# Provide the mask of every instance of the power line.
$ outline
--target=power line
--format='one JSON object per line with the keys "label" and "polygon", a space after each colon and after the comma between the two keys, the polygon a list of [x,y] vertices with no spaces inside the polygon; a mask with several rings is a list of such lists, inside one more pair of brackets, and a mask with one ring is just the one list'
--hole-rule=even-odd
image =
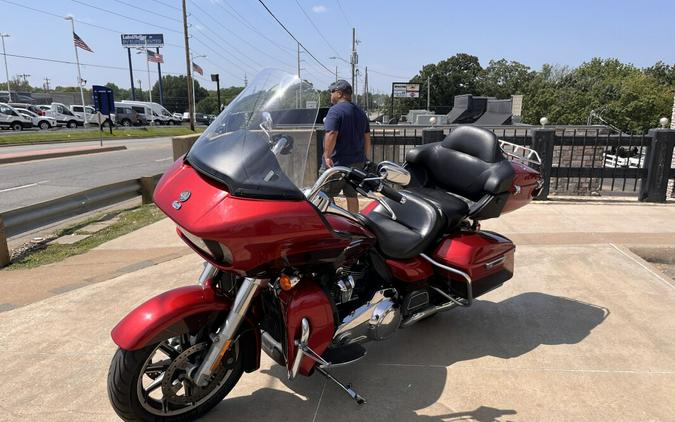
{"label": "power line", "polygon": [[[222,27],[223,29],[239,39],[243,42],[247,44],[261,53],[274,59],[278,62],[287,66],[292,67],[292,65],[281,60],[260,49],[246,40],[246,39],[241,37],[237,34],[226,27],[212,16],[206,11],[197,4],[196,2],[192,1],[192,5],[196,7],[212,20],[218,25]],[[218,34],[214,32],[222,41],[231,46],[231,44],[222,38]],[[236,47],[232,46],[235,51],[240,51]],[[242,52],[241,54],[246,57]]]}
{"label": "power line", "polygon": [[166,7],[176,10],[181,11],[181,9],[177,7],[167,4],[159,0],[150,0],[156,3],[160,4]]}
{"label": "power line", "polygon": [[135,18],[120,14],[116,12],[112,11],[96,6],[91,5],[79,0],[71,0],[74,2],[84,6],[111,14],[133,21],[147,25],[155,27],[168,31],[176,33],[182,34],[182,32],[174,29],[144,21]]}
{"label": "power line", "polygon": [[332,71],[327,67],[319,60],[299,41],[273,13],[262,0],[258,0],[259,2],[268,12],[279,24],[306,52],[319,64],[327,71],[332,74]]}
{"label": "power line", "polygon": [[145,9],[133,4],[131,4],[121,0],[114,0],[118,3],[131,7],[131,8],[140,10],[149,13],[154,16],[157,16],[170,20],[180,23],[182,23],[182,21],[174,17],[167,16],[148,9]]}
{"label": "power line", "polygon": [[337,3],[342,14],[349,26],[350,27],[354,27],[349,20],[340,2],[340,0],[336,0]]}
{"label": "power line", "polygon": [[[247,27],[247,28],[256,33],[274,45],[278,47],[291,53],[294,53],[295,50],[286,46],[281,45],[261,32],[244,17],[238,13],[236,9],[229,4],[226,0],[223,0],[223,3],[218,3],[224,11]],[[225,5],[233,11],[231,13],[229,10],[225,9]]]}
{"label": "power line", "polygon": [[[199,38],[193,36],[192,39],[199,42],[202,46],[210,51],[214,54],[219,57],[227,63],[238,68],[243,71],[250,70],[256,70],[248,64],[241,61],[245,64],[243,66],[233,62],[218,51],[214,49],[208,44],[203,41]],[[209,41],[215,45],[218,43],[216,42],[205,34],[200,34],[205,37]]]}
{"label": "power line", "polygon": [[336,56],[340,57],[340,54],[326,38],[316,25],[311,18],[306,12],[299,2],[298,0],[294,0],[302,12],[320,36],[326,43],[331,50],[336,54]]}
{"label": "power line", "polygon": [[370,68],[368,70],[373,73],[384,76],[399,79],[403,79],[408,80],[411,78],[404,76],[394,75],[378,71],[377,71]]}

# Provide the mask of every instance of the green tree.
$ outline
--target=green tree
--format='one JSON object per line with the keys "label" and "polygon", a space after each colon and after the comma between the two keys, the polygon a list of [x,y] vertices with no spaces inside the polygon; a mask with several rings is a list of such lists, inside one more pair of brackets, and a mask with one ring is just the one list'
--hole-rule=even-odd
{"label": "green tree", "polygon": [[111,89],[113,92],[113,94],[115,101],[128,100],[132,99],[131,98],[129,89],[125,89],[121,88],[117,85],[115,83],[109,82],[104,85],[104,86]]}
{"label": "green tree", "polygon": [[[164,105],[170,112],[184,112],[188,110],[188,96],[187,77],[182,75],[178,76],[167,75],[162,77],[163,85],[163,95]],[[204,88],[200,86],[199,81],[194,81],[195,91],[195,100],[197,104],[209,95],[208,91]],[[153,98],[157,103],[159,99],[159,82],[156,82],[152,89]]]}
{"label": "green tree", "polygon": [[480,95],[507,99],[516,94],[523,94],[536,74],[527,66],[515,61],[508,61],[504,59],[498,60],[491,60],[488,65],[481,74],[477,91]]}

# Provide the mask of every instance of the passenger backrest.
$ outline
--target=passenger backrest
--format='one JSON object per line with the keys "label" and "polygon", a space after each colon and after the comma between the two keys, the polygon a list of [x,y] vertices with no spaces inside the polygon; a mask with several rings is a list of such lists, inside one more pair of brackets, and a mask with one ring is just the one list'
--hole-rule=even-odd
{"label": "passenger backrest", "polygon": [[427,187],[436,187],[464,197],[472,201],[478,201],[486,194],[496,195],[508,191],[512,183],[514,172],[511,165],[504,157],[496,137],[491,131],[471,126],[460,126],[454,130],[441,142],[422,146],[409,151],[406,157],[408,167],[416,180],[421,185]]}

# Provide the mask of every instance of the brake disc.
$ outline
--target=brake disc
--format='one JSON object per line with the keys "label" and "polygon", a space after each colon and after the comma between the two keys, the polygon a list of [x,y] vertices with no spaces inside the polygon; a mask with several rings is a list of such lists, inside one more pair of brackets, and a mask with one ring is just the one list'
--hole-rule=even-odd
{"label": "brake disc", "polygon": [[227,352],[217,369],[212,375],[209,384],[203,387],[197,385],[187,378],[187,370],[201,363],[201,356],[196,356],[200,359],[194,359],[195,355],[201,355],[203,351],[207,350],[209,345],[206,341],[195,345],[187,349],[174,359],[166,371],[162,383],[162,389],[164,400],[171,404],[180,405],[184,405],[197,402],[203,398],[219,385],[228,371],[232,366],[234,362],[232,355],[232,348]]}

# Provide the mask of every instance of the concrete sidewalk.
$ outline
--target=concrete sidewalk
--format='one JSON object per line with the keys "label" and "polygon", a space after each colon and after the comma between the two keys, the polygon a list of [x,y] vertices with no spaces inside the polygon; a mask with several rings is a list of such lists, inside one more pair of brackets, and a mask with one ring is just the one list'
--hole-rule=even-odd
{"label": "concrete sidewalk", "polygon": [[[337,377],[351,383],[369,402],[358,408],[341,391],[318,376],[286,382],[285,370],[264,357],[260,371],[244,375],[232,394],[203,420],[209,420],[384,421],[513,420],[672,421],[675,414],[675,288],[672,280],[626,248],[633,245],[675,245],[675,206],[635,204],[583,204],[550,202],[538,203],[482,225],[511,237],[517,244],[515,278],[483,297],[470,308],[454,310],[398,332],[392,339],[367,345],[368,356],[356,364],[333,371]],[[115,347],[108,332],[125,313],[149,297],[173,287],[194,283],[201,269],[200,259],[179,242],[169,221],[164,220],[61,263],[30,271],[0,271],[1,302],[13,303],[11,297],[21,284],[35,291],[46,291],[45,284],[68,277],[72,289],[45,299],[25,300],[15,309],[0,313],[0,351],[3,355],[0,420],[110,421],[118,419],[107,402],[106,373]]]}

